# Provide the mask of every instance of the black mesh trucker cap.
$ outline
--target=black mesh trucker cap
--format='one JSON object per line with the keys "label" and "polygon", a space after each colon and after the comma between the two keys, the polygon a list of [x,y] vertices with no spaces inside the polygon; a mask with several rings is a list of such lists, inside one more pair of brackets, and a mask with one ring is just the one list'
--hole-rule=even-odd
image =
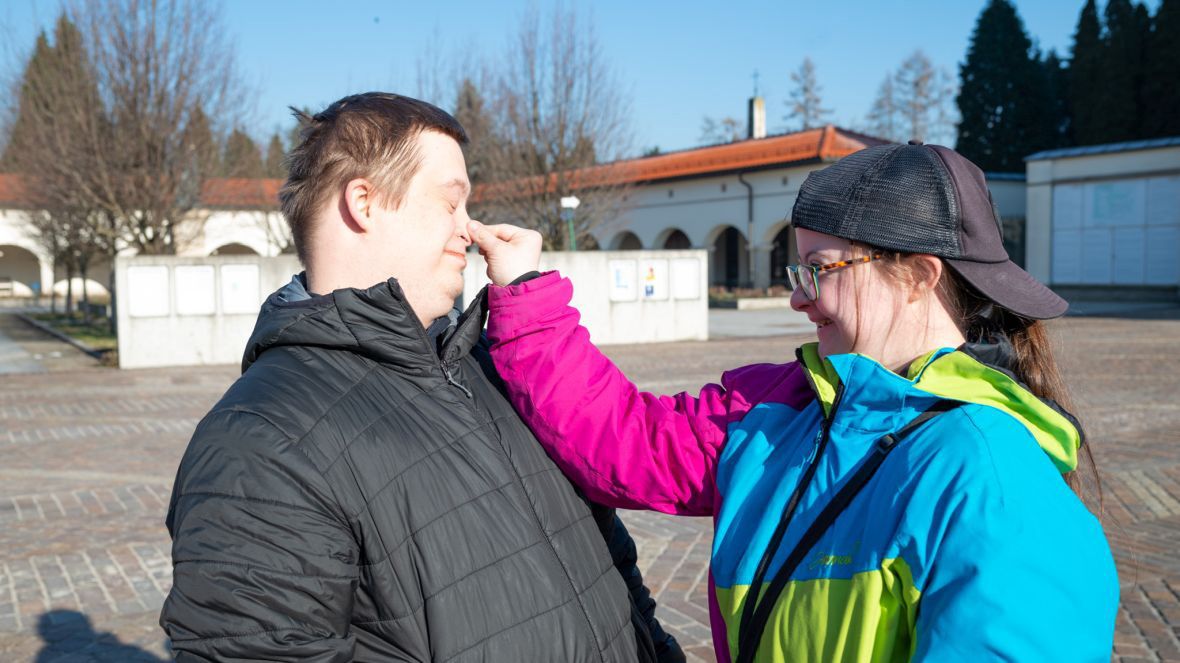
{"label": "black mesh trucker cap", "polygon": [[956,272],[994,303],[1028,319],[1048,319],[1063,316],[1069,304],[1010,260],[1003,246],[1000,219],[980,168],[949,148],[912,142],[907,145],[892,144],[869,147],[809,175],[800,190],[792,212],[792,225],[894,251],[932,254],[943,258]]}

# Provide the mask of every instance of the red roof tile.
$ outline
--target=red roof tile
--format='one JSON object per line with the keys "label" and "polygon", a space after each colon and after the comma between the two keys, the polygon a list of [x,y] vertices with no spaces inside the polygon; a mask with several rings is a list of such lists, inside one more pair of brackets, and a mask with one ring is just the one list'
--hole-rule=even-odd
{"label": "red roof tile", "polygon": [[214,208],[245,208],[249,209],[270,208],[278,208],[278,192],[283,183],[282,179],[220,178],[206,180],[203,184],[201,199],[206,206]]}
{"label": "red roof tile", "polygon": [[[275,179],[226,178],[207,179],[203,184],[201,200],[204,205],[211,208],[268,209],[278,207],[277,193],[284,180]],[[0,206],[4,206],[20,208],[28,205],[28,198],[22,176],[13,174],[0,174]]]}
{"label": "red roof tile", "polygon": [[[811,162],[830,162],[870,146],[884,144],[890,141],[827,125],[821,128],[762,138],[697,148],[610,163],[579,170],[567,175],[568,187],[573,190],[591,186],[644,183],[786,166]],[[473,200],[478,201],[505,195],[520,195],[540,188],[540,178],[487,184],[476,188]],[[556,186],[556,177],[550,176],[546,189],[553,191]]]}
{"label": "red roof tile", "polygon": [[21,176],[9,174],[0,174],[0,206],[17,207],[22,207],[24,201],[27,197]]}
{"label": "red roof tile", "polygon": [[631,166],[628,181],[634,183],[703,175],[723,172],[779,166],[808,161],[832,161],[870,146],[889,142],[885,140],[847,131],[828,124],[826,127],[758,139],[753,139],[653,156],[624,162]]}

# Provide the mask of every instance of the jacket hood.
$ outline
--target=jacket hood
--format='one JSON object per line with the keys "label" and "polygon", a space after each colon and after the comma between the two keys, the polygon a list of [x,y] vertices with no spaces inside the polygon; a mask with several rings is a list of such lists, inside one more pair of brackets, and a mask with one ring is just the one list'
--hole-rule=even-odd
{"label": "jacket hood", "polygon": [[363,290],[350,288],[336,290],[326,295],[312,295],[307,291],[304,275],[299,273],[286,285],[270,295],[263,304],[243,357],[242,370],[246,370],[266,351],[281,346],[308,346],[354,352],[413,374],[425,374],[436,370],[440,360],[446,363],[454,362],[469,352],[479,340],[486,309],[486,296],[481,293],[462,316],[455,311],[425,329],[410,307],[397,281],[393,278]]}
{"label": "jacket hood", "polygon": [[1076,469],[1078,451],[1085,438],[1076,419],[1052,400],[1036,397],[1011,371],[1013,357],[1010,345],[1002,341],[995,343],[969,343],[957,349],[941,348],[914,361],[903,378],[865,355],[849,354],[820,357],[817,343],[806,344],[796,352],[813,389],[827,416],[832,416],[834,410],[845,411],[844,403],[850,403],[860,426],[873,413],[900,412],[922,400],[947,399],[996,408],[1012,416],[1026,428],[1062,473]]}

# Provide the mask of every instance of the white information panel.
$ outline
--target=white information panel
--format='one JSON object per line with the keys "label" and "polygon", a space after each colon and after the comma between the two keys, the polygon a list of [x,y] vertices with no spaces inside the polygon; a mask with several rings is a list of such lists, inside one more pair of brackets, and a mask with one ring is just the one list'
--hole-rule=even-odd
{"label": "white information panel", "polygon": [[214,267],[210,265],[179,265],[174,268],[174,276],[176,311],[178,315],[213,315],[216,311],[215,304],[215,274]]}
{"label": "white information panel", "polygon": [[609,289],[611,301],[635,301],[638,295],[637,274],[637,265],[635,260],[609,260],[608,267],[611,281]]}
{"label": "white information panel", "polygon": [[168,316],[170,312],[169,271],[165,265],[148,265],[146,266],[130,266],[127,271],[128,292],[126,297],[130,317],[155,317]]}
{"label": "white information panel", "polygon": [[700,262],[696,259],[686,259],[682,258],[672,260],[670,281],[672,298],[677,300],[701,298],[700,285]]}
{"label": "white information panel", "polygon": [[639,262],[639,279],[641,286],[642,298],[650,300],[667,300],[669,296],[669,270],[668,259],[652,259]]}
{"label": "white information panel", "polygon": [[1109,227],[1139,225],[1143,224],[1146,193],[1146,180],[1127,180],[1086,185],[1091,194],[1090,206],[1086,226],[1095,227]]}
{"label": "white information panel", "polygon": [[259,266],[254,264],[227,264],[221,266],[221,309],[223,314],[257,314],[261,303],[261,296],[259,292]]}

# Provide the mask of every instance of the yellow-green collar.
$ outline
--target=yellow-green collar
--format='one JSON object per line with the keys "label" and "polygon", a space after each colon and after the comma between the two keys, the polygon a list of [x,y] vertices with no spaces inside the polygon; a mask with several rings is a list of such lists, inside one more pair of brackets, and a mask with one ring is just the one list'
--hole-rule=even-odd
{"label": "yellow-green collar", "polygon": [[[894,374],[871,358],[861,355],[841,355],[831,358],[819,356],[817,342],[799,347],[797,355],[826,416],[830,416],[843,378],[836,364],[846,367],[868,361],[872,366],[868,372],[856,370],[858,376],[875,376],[874,383],[879,377],[882,389],[876,393],[911,389],[944,398],[996,408],[1017,419],[1033,436],[1042,449],[1062,473],[1076,469],[1081,434],[1073,419],[1047,402],[1039,398],[1007,373],[982,363],[967,353],[946,348],[936,349],[912,362],[905,377]],[[857,385],[856,393],[874,393]],[[892,407],[893,400],[883,399],[882,406]]]}

